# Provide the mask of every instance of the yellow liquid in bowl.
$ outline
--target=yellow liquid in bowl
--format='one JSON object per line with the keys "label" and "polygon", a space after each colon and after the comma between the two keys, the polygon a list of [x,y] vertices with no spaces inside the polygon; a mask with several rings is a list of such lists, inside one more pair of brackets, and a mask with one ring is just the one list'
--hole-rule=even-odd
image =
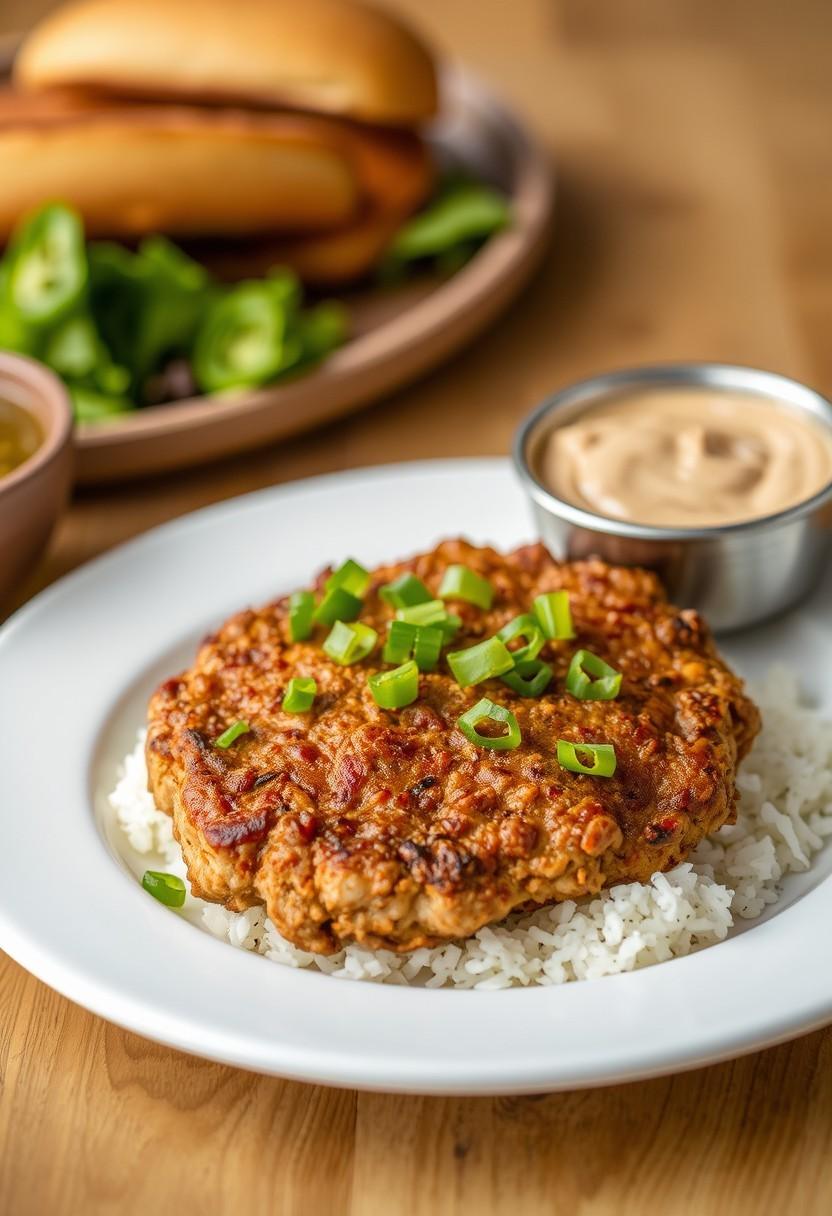
{"label": "yellow liquid in bowl", "polygon": [[13,403],[0,398],[0,478],[7,475],[32,456],[43,441],[43,434],[40,426],[36,419],[24,409]]}

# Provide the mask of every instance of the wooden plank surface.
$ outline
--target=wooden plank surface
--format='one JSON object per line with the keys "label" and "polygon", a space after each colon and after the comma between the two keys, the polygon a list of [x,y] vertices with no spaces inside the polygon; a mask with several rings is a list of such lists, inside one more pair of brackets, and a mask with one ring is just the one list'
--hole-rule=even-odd
{"label": "wooden plank surface", "polygon": [[[514,310],[474,347],[428,379],[326,431],[206,470],[78,496],[21,600],[80,562],[166,518],[246,490],[338,468],[425,456],[505,453],[517,421],[540,396],[577,375],[649,359],[707,356],[762,364],[832,390],[832,356],[828,335],[832,299],[831,8],[825,0],[728,4],[715,0],[397,0],[448,51],[479,67],[523,111],[550,147],[558,165],[560,197],[556,241],[541,273]],[[280,1082],[193,1059],[115,1029],[64,1001],[5,958],[0,965],[0,1212],[13,1216],[149,1212],[181,1205],[198,1213],[427,1214],[626,1216],[630,1213],[828,1213],[832,1208],[832,1032],[817,1033],[766,1053],[678,1077],[596,1091],[517,1099],[420,1099],[357,1094]],[[21,26],[49,5],[42,0],[7,0],[0,10],[0,32]]]}

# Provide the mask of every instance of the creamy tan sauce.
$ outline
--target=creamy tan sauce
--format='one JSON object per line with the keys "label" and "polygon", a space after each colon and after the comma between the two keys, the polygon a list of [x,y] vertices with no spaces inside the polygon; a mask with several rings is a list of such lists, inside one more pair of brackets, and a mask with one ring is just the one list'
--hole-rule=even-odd
{"label": "creamy tan sauce", "polygon": [[807,499],[832,482],[832,430],[804,414],[755,395],[723,390],[666,387],[634,391],[589,408],[571,423],[551,429],[538,450],[538,474],[558,497],[597,514],[637,523],[678,527],[696,527],[737,523],[778,512]]}
{"label": "creamy tan sauce", "polygon": [[43,439],[42,431],[37,421],[25,410],[11,402],[0,399],[0,477],[7,475],[31,456],[39,447]]}

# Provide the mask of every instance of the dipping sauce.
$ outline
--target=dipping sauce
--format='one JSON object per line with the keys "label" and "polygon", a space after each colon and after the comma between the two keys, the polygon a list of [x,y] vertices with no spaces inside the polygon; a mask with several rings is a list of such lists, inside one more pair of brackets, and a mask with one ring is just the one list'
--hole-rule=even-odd
{"label": "dipping sauce", "polygon": [[776,513],[808,499],[832,482],[832,430],[800,411],[781,406],[765,397],[731,390],[661,386],[623,393],[587,409],[569,423],[552,429],[541,441],[536,458],[537,474],[558,498],[602,516],[649,525],[692,528],[739,523]]}
{"label": "dipping sauce", "polygon": [[15,403],[0,399],[0,477],[6,476],[31,456],[40,446],[43,440],[43,434],[38,423],[32,415]]}

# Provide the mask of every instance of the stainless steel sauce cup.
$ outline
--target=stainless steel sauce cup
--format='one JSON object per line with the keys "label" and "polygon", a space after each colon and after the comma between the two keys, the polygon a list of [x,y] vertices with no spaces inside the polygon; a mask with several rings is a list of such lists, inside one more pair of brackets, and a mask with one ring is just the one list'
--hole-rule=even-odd
{"label": "stainless steel sauce cup", "polygon": [[795,604],[812,588],[828,559],[832,537],[832,482],[812,497],[784,511],[738,524],[697,529],[644,525],[603,517],[557,498],[536,475],[536,457],[542,440],[552,428],[571,421],[588,408],[624,391],[663,386],[725,389],[758,395],[794,411],[802,411],[832,430],[832,402],[797,381],[758,369],[711,363],[678,363],[627,369],[583,380],[546,399],[518,429],[513,452],[516,469],[529,496],[542,539],[557,557],[572,559],[595,555],[615,564],[645,566],[658,572],[672,601],[701,611],[715,630],[728,631],[752,625]]}

